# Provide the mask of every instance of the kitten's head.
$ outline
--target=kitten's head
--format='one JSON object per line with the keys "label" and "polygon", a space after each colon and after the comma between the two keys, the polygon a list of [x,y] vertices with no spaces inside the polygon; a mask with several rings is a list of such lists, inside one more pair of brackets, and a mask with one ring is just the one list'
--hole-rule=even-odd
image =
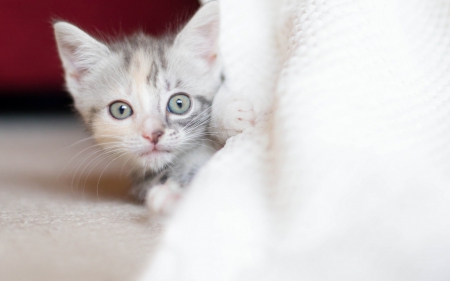
{"label": "kitten's head", "polygon": [[218,3],[212,2],[201,8],[181,31],[175,36],[156,39],[142,34],[137,34],[120,41],[111,43],[100,42],[73,25],[65,22],[59,22],[54,25],[55,34],[59,52],[65,72],[66,85],[74,100],[75,106],[98,142],[106,149],[112,152],[125,155],[142,166],[157,170],[174,160],[177,156],[198,146],[200,140],[205,138],[213,96],[220,83],[220,70],[216,52],[219,24],[219,14]]}

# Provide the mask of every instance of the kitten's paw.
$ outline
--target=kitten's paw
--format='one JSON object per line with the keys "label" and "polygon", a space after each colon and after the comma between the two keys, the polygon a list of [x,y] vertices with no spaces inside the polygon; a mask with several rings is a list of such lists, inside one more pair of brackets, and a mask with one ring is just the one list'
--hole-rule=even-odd
{"label": "kitten's paw", "polygon": [[230,130],[234,131],[241,132],[248,128],[253,127],[255,123],[256,115],[254,111],[253,106],[250,102],[244,99],[235,99],[226,107],[223,126],[226,130]]}
{"label": "kitten's paw", "polygon": [[148,191],[146,198],[146,203],[149,208],[153,211],[159,214],[163,215],[167,215],[171,213],[175,207],[178,201],[180,200],[182,191],[181,186],[177,183],[169,179],[166,183],[154,186]]}

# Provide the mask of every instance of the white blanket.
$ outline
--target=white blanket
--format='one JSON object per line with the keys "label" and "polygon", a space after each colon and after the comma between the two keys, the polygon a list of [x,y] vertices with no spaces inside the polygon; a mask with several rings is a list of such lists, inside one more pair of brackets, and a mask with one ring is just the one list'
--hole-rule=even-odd
{"label": "white blanket", "polygon": [[450,1],[440,0],[221,0],[221,47],[228,82],[217,95],[224,103],[237,98],[251,100],[260,119],[255,127],[229,139],[226,145],[198,175],[184,200],[169,222],[160,249],[142,280],[154,281],[253,280],[450,280]]}

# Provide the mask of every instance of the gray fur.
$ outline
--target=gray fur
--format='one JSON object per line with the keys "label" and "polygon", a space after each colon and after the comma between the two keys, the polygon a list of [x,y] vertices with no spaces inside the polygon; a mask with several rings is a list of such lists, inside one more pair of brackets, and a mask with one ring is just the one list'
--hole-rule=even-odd
{"label": "gray fur", "polygon": [[[200,167],[216,150],[214,143],[210,140],[209,125],[212,103],[214,95],[221,83],[219,62],[214,49],[218,24],[218,15],[217,4],[209,4],[200,10],[180,33],[157,38],[140,33],[111,42],[101,42],[91,37],[76,27],[67,23],[61,22],[55,24],[55,34],[61,59],[66,73],[66,85],[74,99],[76,108],[83,117],[88,127],[98,142],[107,150],[111,150],[110,143],[115,143],[115,152],[129,157],[134,170],[134,194],[142,200],[147,189],[155,185],[164,184],[168,178],[182,186],[187,185]],[[182,92],[191,98],[191,108],[180,116],[167,110],[169,98]],[[126,102],[133,109],[133,115],[123,120],[114,119],[109,112],[109,106],[116,101]],[[163,132],[157,142],[150,142],[147,136],[152,135],[155,130]],[[122,143],[118,150],[117,142]]]}

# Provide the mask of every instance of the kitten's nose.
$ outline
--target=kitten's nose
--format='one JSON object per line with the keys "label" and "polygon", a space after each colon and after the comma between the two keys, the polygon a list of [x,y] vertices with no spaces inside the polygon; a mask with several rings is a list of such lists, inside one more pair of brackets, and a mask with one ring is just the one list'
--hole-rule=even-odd
{"label": "kitten's nose", "polygon": [[142,134],[144,135],[142,136],[147,139],[152,143],[156,145],[157,144],[160,137],[164,134],[164,130],[162,129],[158,129],[149,134],[147,133]]}

